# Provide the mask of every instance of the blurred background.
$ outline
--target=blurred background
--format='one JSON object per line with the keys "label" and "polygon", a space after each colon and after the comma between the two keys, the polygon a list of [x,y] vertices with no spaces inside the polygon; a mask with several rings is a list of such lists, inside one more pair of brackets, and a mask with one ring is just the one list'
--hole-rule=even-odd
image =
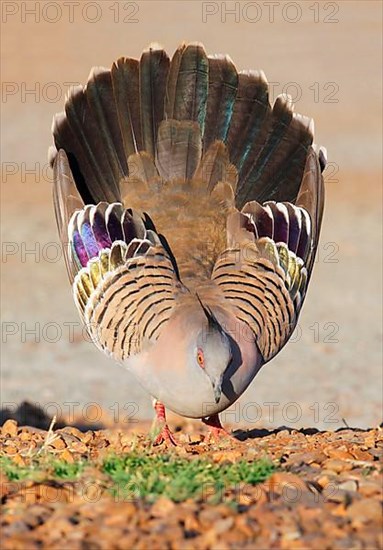
{"label": "blurred background", "polygon": [[212,2],[164,1],[80,2],[2,1],[1,61],[2,65],[1,132],[2,331],[1,406],[12,410],[24,400],[41,406],[47,414],[93,422],[117,420],[123,423],[152,417],[150,398],[127,372],[115,365],[87,341],[75,309],[58,243],[51,199],[51,172],[47,163],[47,149],[51,142],[51,122],[54,113],[62,110],[66,90],[70,84],[85,83],[92,65],[109,67],[120,56],[140,57],[141,51],[152,41],[160,42],[171,55],[181,41],[203,41],[208,53],[229,53],[239,69],[263,69],[271,85],[271,100],[284,91],[295,99],[296,111],[315,118],[316,142],[327,147],[329,163],[326,173],[326,207],[316,267],[299,324],[291,341],[277,357],[263,368],[240,401],[222,415],[222,421],[255,428],[281,426],[333,429],[342,426],[375,427],[382,419],[381,297],[381,153],[382,49],[381,38],[382,4],[376,1],[300,2]]}

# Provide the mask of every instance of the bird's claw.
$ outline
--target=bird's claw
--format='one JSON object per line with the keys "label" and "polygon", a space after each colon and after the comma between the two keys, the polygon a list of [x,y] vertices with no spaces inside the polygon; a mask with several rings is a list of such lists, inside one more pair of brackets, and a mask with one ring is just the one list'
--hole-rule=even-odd
{"label": "bird's claw", "polygon": [[235,442],[239,441],[230,433],[225,429],[223,428],[209,427],[209,430],[204,439],[205,442],[208,443],[221,441],[225,439]]}
{"label": "bird's claw", "polygon": [[205,437],[204,442],[209,443],[213,441],[217,442],[223,439],[226,439],[237,442],[238,440],[222,426],[221,422],[220,422],[218,414],[212,416],[207,418],[203,418],[202,421],[205,425],[207,425],[209,430]]}
{"label": "bird's claw", "polygon": [[166,423],[162,428],[159,434],[158,434],[153,442],[153,446],[157,446],[163,444],[165,444],[171,446],[177,446],[178,444],[172,433]]}

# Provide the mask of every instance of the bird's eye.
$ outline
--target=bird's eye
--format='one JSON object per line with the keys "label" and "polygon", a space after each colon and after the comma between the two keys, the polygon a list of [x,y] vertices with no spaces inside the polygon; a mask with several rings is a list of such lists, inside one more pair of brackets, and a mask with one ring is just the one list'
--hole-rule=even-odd
{"label": "bird's eye", "polygon": [[200,349],[198,349],[197,352],[197,361],[200,367],[203,368],[204,368],[204,355],[202,350]]}

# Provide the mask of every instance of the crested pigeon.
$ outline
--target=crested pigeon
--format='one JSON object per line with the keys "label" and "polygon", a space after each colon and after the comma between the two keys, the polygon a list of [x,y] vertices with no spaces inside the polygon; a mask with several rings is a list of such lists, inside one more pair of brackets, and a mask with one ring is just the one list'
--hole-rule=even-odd
{"label": "crested pigeon", "polygon": [[66,97],[65,112],[55,115],[53,122],[54,145],[48,153],[54,173],[53,197],[56,219],[77,309],[95,345],[131,372],[154,399],[156,412],[163,428],[155,442],[175,442],[166,422],[165,407],[184,417],[201,418],[216,435],[224,431],[217,415],[238,400],[262,366],[274,357],[288,341],[296,325],[313,267],[324,208],[324,189],[322,173],[326,163],[326,150],[313,145],[313,120],[295,113],[290,98],[282,94],[270,106],[267,81],[263,71],[238,71],[228,55],[207,55],[201,43],[181,44],[171,58],[155,43],[143,52],[140,60],[122,57],[110,69],[92,68],[86,87],[74,86]]}

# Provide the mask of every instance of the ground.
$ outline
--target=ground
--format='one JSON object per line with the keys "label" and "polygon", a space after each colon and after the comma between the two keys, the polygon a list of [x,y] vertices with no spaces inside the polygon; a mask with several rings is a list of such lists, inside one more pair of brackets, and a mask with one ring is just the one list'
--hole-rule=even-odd
{"label": "ground", "polygon": [[382,524],[382,474],[383,428],[363,430],[345,428],[332,432],[320,432],[316,430],[234,431],[235,438],[208,444],[204,443],[205,429],[187,422],[173,426],[180,445],[170,449],[152,446],[148,424],[132,424],[130,428],[81,431],[74,427],[55,428],[52,424],[49,430],[17,425],[16,420],[8,419],[1,429],[0,447],[2,468],[1,487],[3,505],[2,526],[2,547],[6,550],[41,548],[62,549],[227,549],[303,548],[376,549],[383,547]]}

